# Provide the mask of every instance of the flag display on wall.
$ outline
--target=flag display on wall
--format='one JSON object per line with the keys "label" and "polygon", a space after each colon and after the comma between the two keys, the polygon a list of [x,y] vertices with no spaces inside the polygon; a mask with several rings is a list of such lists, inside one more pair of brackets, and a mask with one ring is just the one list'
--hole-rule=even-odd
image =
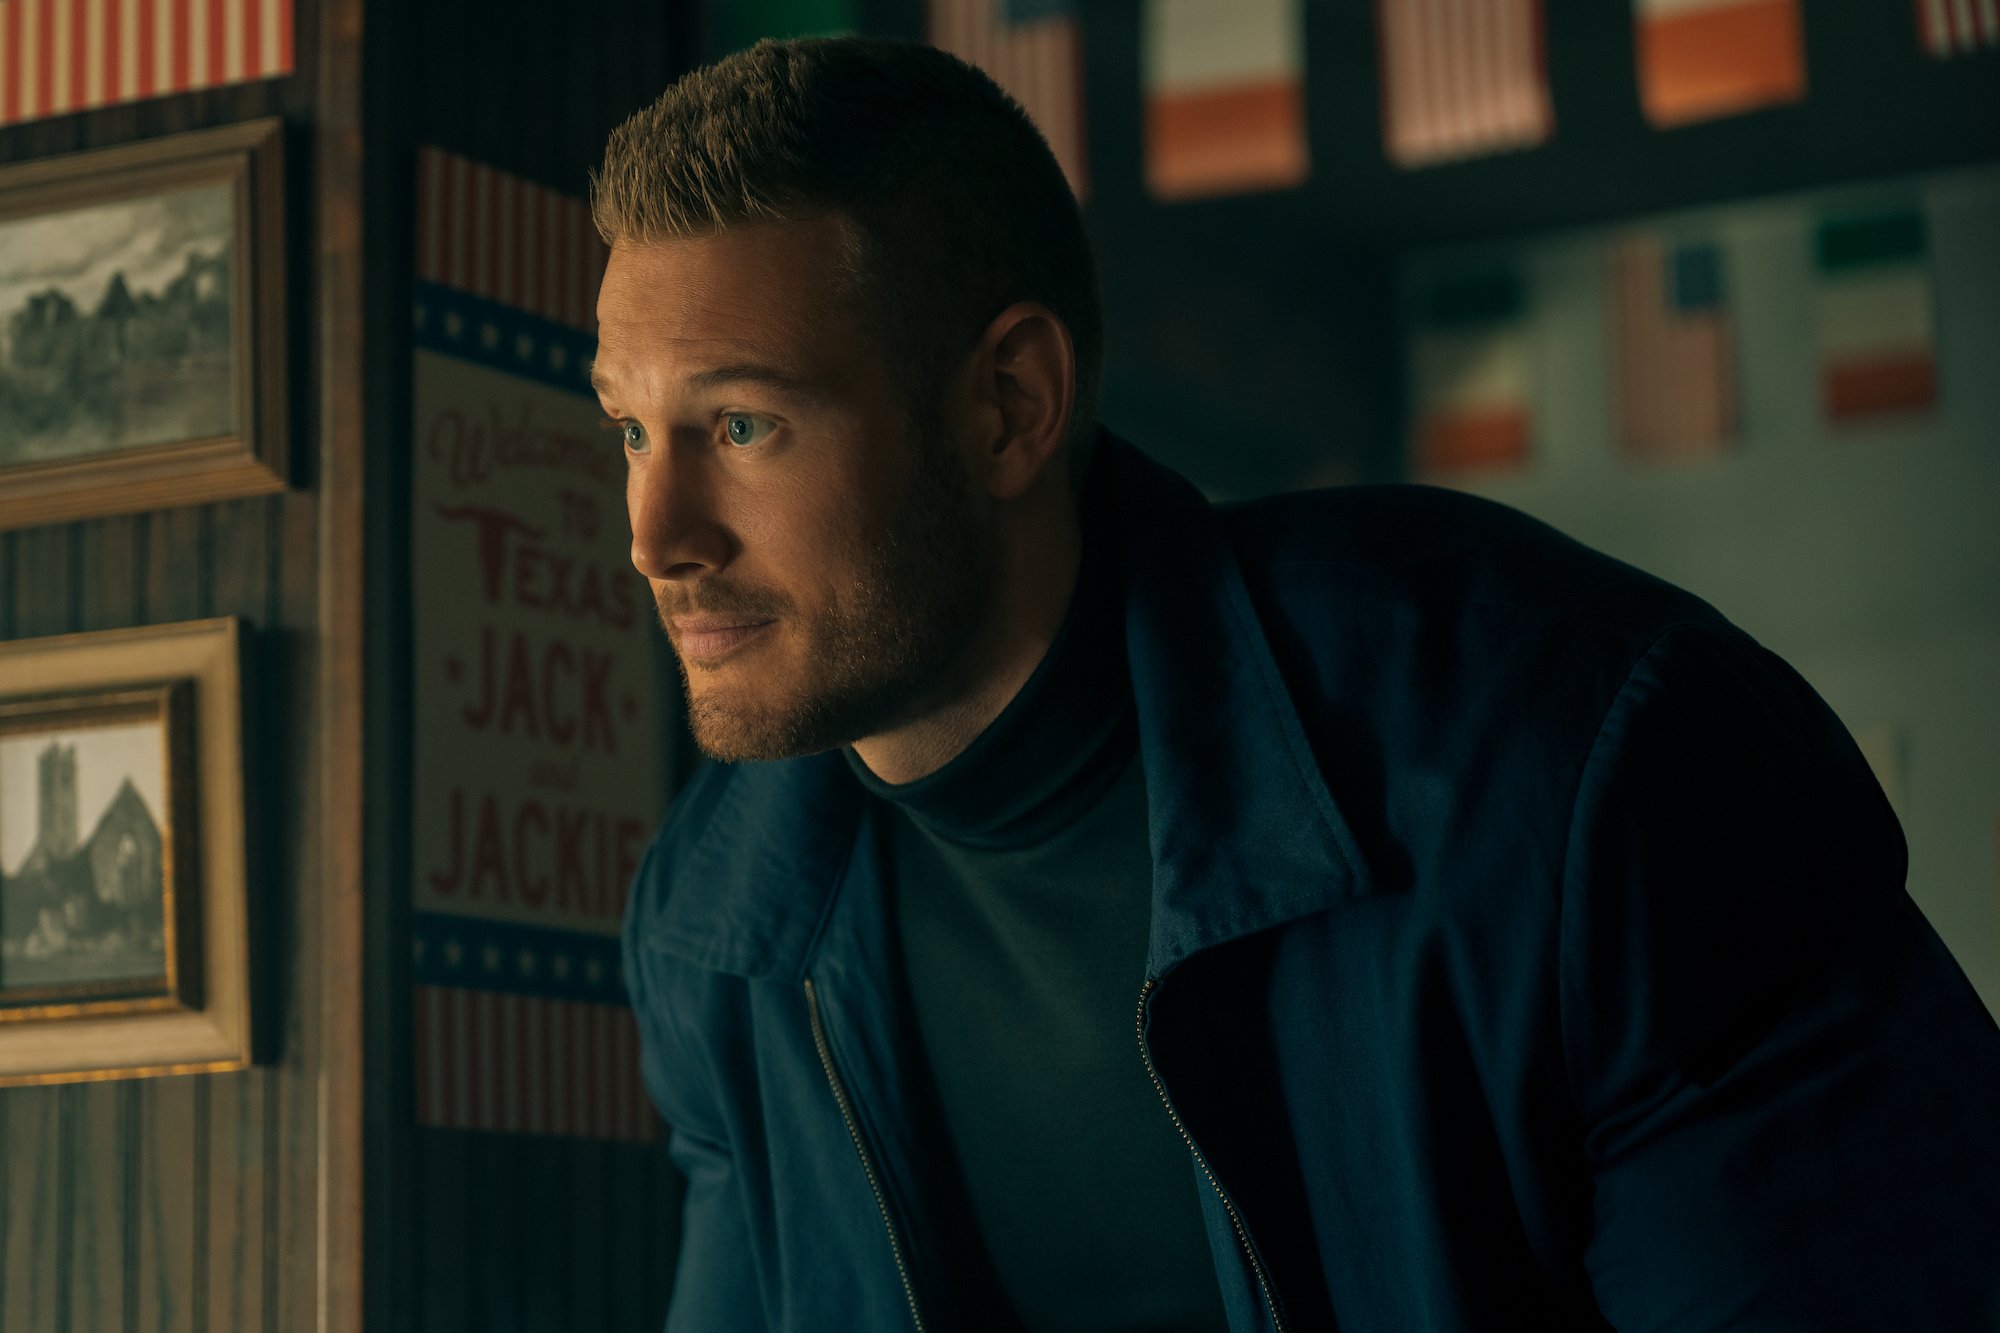
{"label": "flag display on wall", "polygon": [[856,30],[851,0],[715,0],[710,9],[709,49],[718,56],[750,46],[762,38],[786,39],[795,37],[835,35]]}
{"label": "flag display on wall", "polygon": [[1498,266],[1443,278],[1423,294],[1417,313],[1411,370],[1414,402],[1414,451],[1417,471],[1428,473],[1520,464],[1527,459],[1532,433],[1532,369],[1521,272],[1511,266]]}
{"label": "flag display on wall", "polygon": [[293,0],[47,0],[0,0],[0,125],[292,73],[294,57]]}
{"label": "flag display on wall", "polygon": [[1815,236],[1817,329],[1824,406],[1835,422],[1930,408],[1937,396],[1933,299],[1923,214],[1911,210],[1822,221]]}
{"label": "flag display on wall", "polygon": [[1608,315],[1612,336],[1612,384],[1622,442],[1627,454],[1643,458],[1700,457],[1718,454],[1736,437],[1738,408],[1736,346],[1725,294],[1722,255],[1718,246],[1705,240],[1668,244],[1649,234],[1617,242],[1608,250]]}
{"label": "flag display on wall", "polygon": [[418,913],[415,922],[412,1000],[416,1122],[428,1126],[601,1139],[643,1140],[654,1135],[656,1118],[641,1088],[637,1031],[617,966],[617,940],[600,933],[509,929],[506,924],[453,915]]}
{"label": "flag display on wall", "polygon": [[1282,189],[1300,185],[1310,173],[1303,94],[1304,42],[1300,0],[1147,0],[1141,17],[1146,181],[1156,198],[1171,200]]}
{"label": "flag display on wall", "polygon": [[622,452],[588,388],[596,285],[606,257],[582,200],[427,146],[418,150],[410,475],[413,1052],[416,1120],[431,1126],[630,1139],[651,1137],[656,1124],[639,1085],[637,1037],[621,974],[618,933],[627,888],[664,803],[663,645],[644,583],[630,567]]}
{"label": "flag display on wall", "polygon": [[2000,47],[2000,0],[1914,0],[1920,37],[1924,47],[1933,57],[1946,58],[1983,50],[1990,51]]}
{"label": "flag display on wall", "polygon": [[931,43],[984,70],[1024,107],[1051,147],[1078,199],[1087,198],[1087,185],[1082,46],[1074,0],[928,0],[927,37]]}
{"label": "flag display on wall", "polygon": [[1540,144],[1549,140],[1554,124],[1545,60],[1542,0],[1378,0],[1376,9],[1381,56],[1385,145],[1389,157],[1400,166],[1415,167]]}
{"label": "flag display on wall", "polygon": [[1638,74],[1641,102],[1649,122],[1663,128],[1803,99],[1806,84],[1800,0],[1634,0]]}
{"label": "flag display on wall", "polygon": [[418,232],[415,259],[417,281],[445,286],[579,330],[595,329],[595,293],[608,255],[583,200],[453,154],[425,147],[418,151]]}

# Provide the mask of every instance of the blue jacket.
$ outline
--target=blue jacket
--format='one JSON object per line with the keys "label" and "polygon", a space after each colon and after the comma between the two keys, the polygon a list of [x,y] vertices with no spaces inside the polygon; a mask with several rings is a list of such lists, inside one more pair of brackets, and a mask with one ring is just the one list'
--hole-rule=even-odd
{"label": "blue jacket", "polygon": [[[1349,487],[1214,509],[1183,480],[1106,435],[1094,480],[1122,580],[1155,872],[1147,990],[1133,997],[1135,1046],[1189,1144],[1231,1329],[2000,1329],[2000,1031],[1903,887],[1907,852],[1892,810],[1843,726],[1797,674],[1700,600],[1491,502],[1425,486]],[[872,818],[839,753],[702,770],[678,801],[636,880],[623,940],[645,1071],[688,1186],[670,1330],[950,1330],[977,1325],[990,1290],[959,1201],[926,1162],[940,1132],[885,932]]]}

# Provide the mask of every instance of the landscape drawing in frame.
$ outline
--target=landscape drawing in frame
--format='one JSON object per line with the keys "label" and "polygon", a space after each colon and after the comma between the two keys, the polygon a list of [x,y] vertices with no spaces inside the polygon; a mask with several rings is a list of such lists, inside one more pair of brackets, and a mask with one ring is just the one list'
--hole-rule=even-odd
{"label": "landscape drawing in frame", "polygon": [[242,734],[242,631],[234,617],[0,643],[0,1086],[239,1069],[251,1062],[251,961]]}
{"label": "landscape drawing in frame", "polygon": [[266,120],[0,168],[0,529],[276,491],[285,485],[283,258],[280,125]]}

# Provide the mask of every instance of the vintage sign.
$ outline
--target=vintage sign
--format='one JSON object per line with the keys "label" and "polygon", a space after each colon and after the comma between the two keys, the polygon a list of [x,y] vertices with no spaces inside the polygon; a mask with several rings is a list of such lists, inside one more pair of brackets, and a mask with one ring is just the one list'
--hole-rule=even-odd
{"label": "vintage sign", "polygon": [[[623,497],[624,457],[588,389],[588,306],[574,284],[595,282],[603,251],[578,215],[584,204],[429,151],[422,157],[411,473],[413,864],[417,1111],[422,1124],[597,1137],[644,1138],[654,1126],[638,1083],[636,1036],[620,978],[617,934],[629,882],[664,809],[663,643],[646,584],[631,568]],[[512,201],[502,247],[496,209],[454,207],[465,195]],[[570,232],[567,246],[547,246],[543,227],[554,214]]]}

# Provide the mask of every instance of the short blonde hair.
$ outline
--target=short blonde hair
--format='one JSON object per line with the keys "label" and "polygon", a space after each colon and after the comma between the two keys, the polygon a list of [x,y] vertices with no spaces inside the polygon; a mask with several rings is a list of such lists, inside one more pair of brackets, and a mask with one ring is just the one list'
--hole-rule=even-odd
{"label": "short blonde hair", "polygon": [[607,244],[682,238],[758,221],[835,216],[850,224],[849,289],[870,319],[922,415],[995,315],[1017,300],[1037,300],[1063,320],[1075,345],[1076,383],[1069,440],[1072,468],[1080,470],[1094,433],[1102,359],[1102,314],[1095,267],[1076,201],[1049,147],[1020,105],[977,69],[930,46],[875,37],[765,41],[687,74],[612,132],[591,190],[594,222]]}

